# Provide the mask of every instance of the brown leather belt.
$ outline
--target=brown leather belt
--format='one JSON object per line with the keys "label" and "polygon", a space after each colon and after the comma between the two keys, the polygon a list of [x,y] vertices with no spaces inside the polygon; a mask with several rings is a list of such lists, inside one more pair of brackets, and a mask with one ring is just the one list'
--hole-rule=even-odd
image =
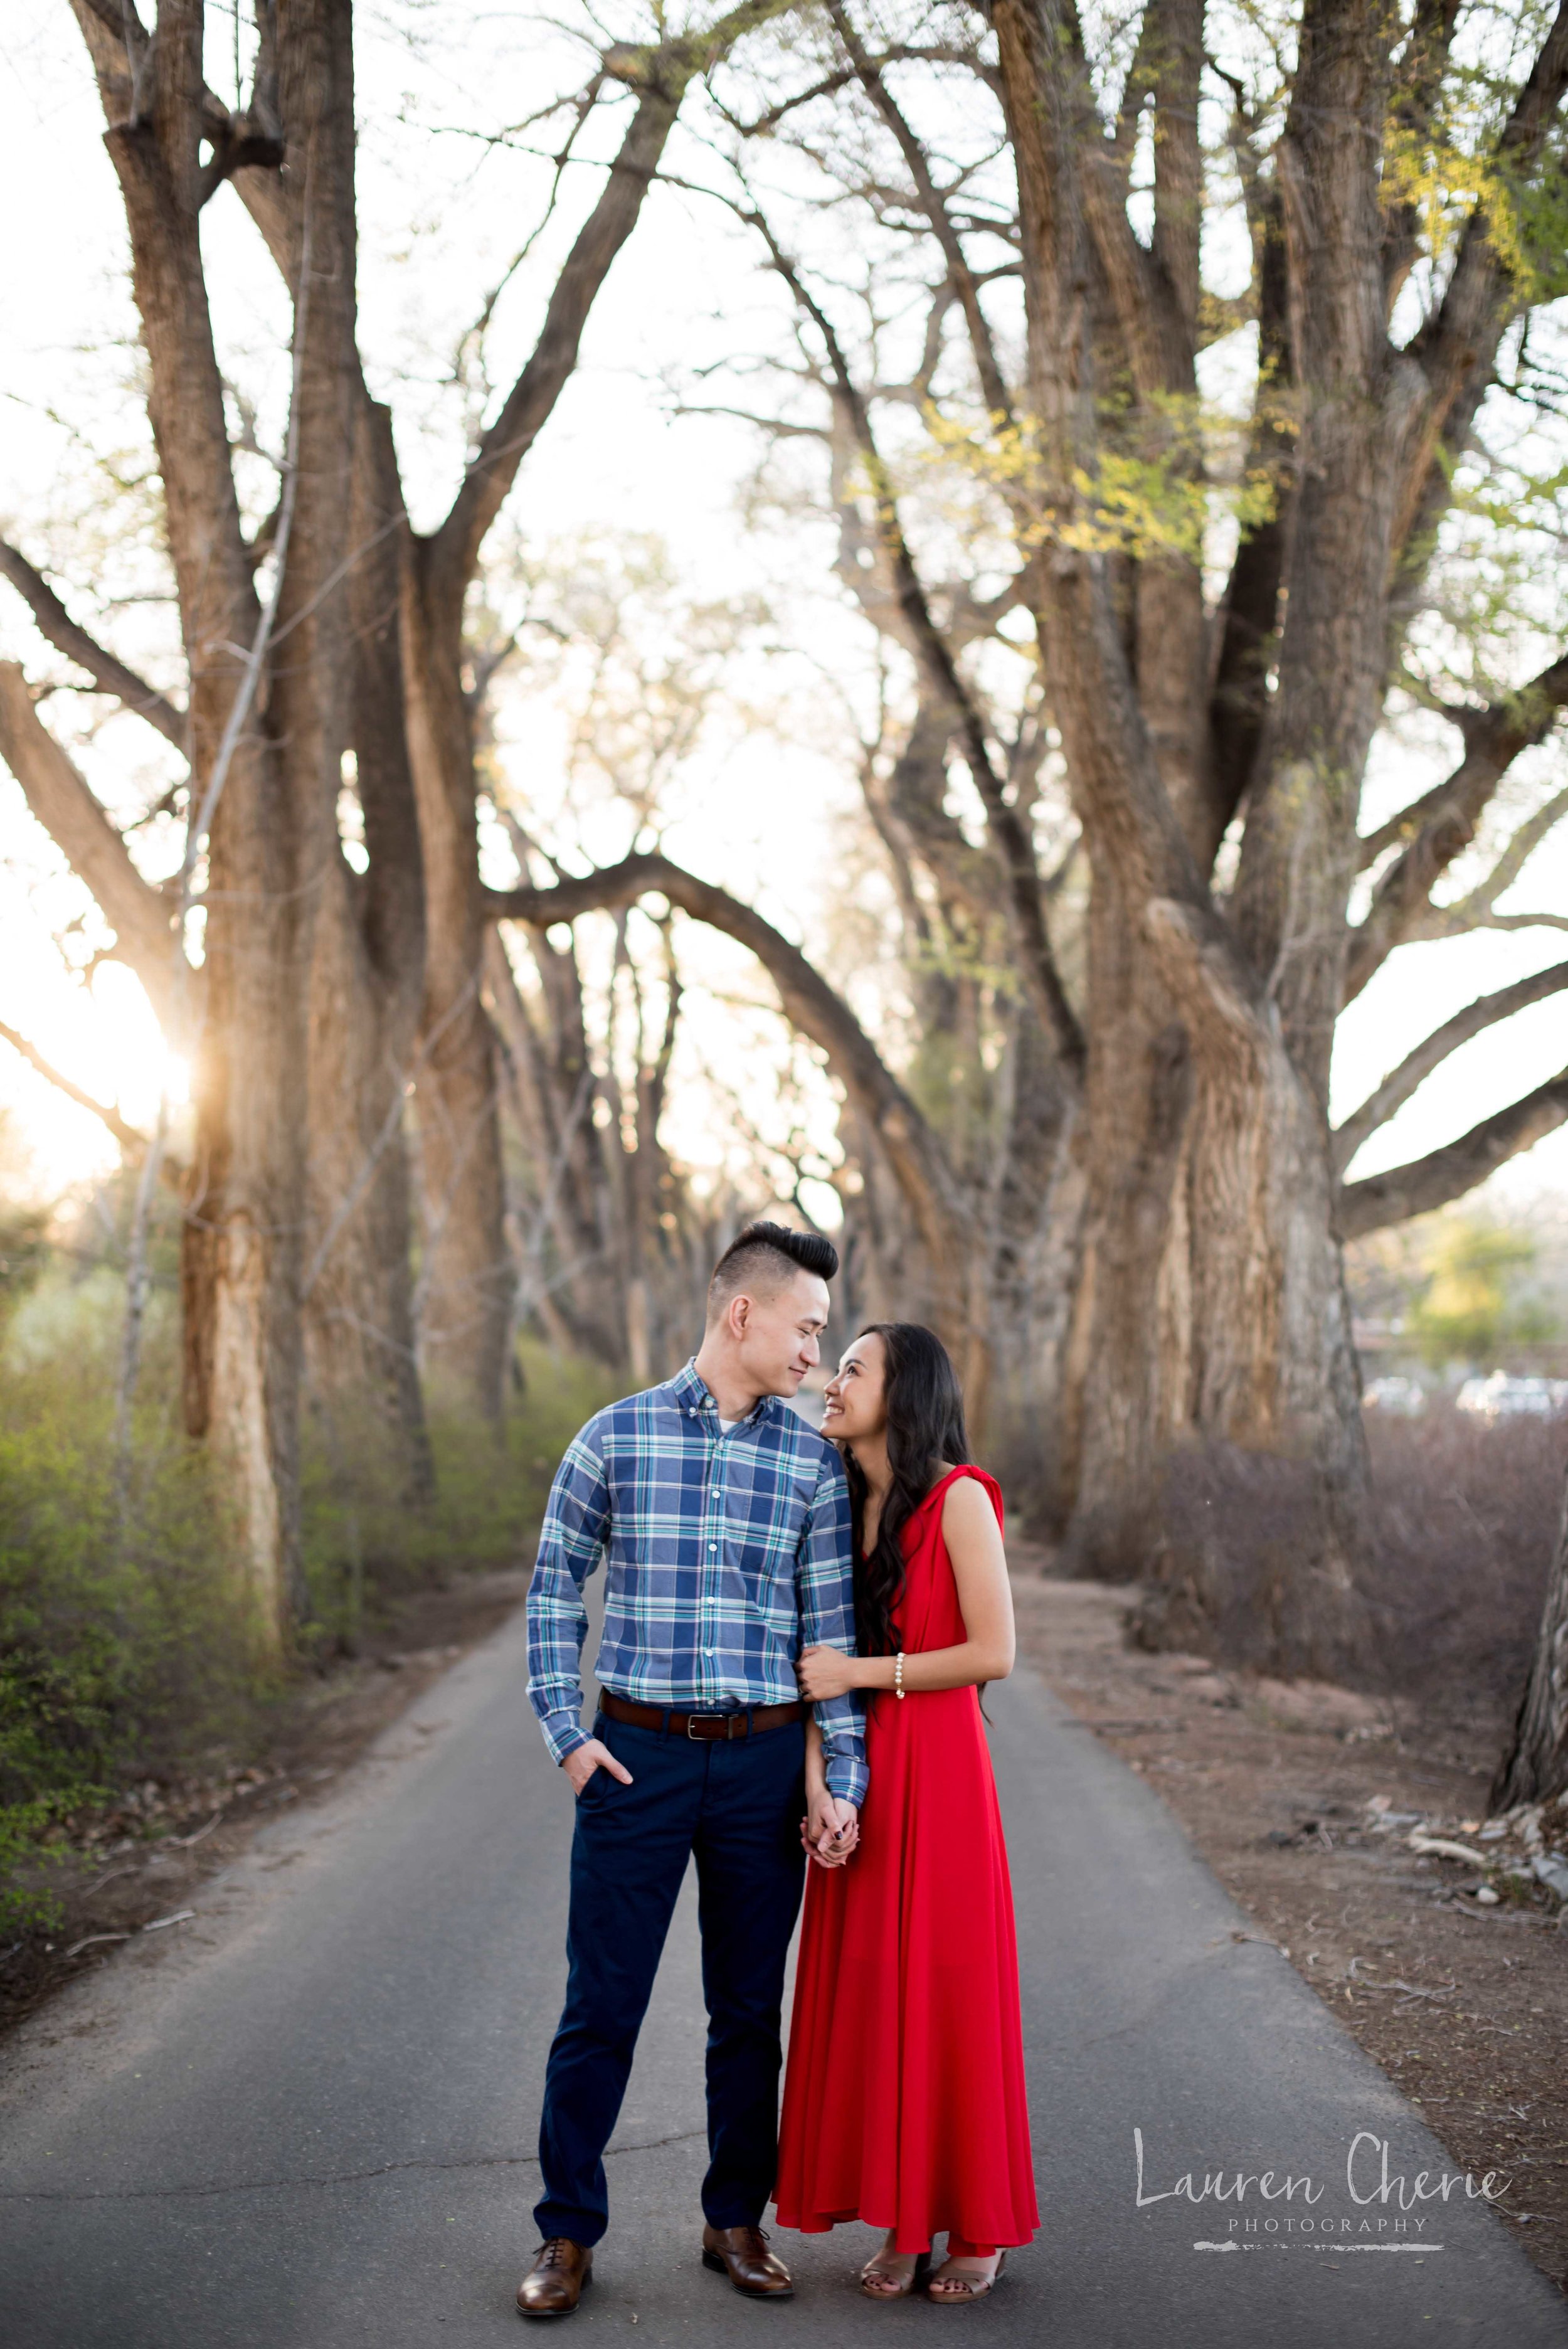
{"label": "brown leather belt", "polygon": [[808,1707],[799,1700],[721,1713],[704,1713],[632,1702],[601,1689],[598,1707],[608,1718],[627,1724],[684,1736],[696,1742],[727,1742],[768,1731],[804,1718]]}

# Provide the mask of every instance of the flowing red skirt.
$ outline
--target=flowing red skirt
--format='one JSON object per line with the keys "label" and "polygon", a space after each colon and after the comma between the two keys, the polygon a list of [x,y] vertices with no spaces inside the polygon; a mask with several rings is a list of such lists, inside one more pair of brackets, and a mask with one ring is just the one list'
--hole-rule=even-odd
{"label": "flowing red skirt", "polygon": [[[944,2231],[979,2248],[1026,2242],[1038,2224],[1027,2118],[1011,1888],[995,1781],[975,1688],[872,1699],[867,1729],[870,1783],[858,1852],[841,1870],[810,1869],[786,2070],[776,2202],[779,2224],[811,2233],[855,2219],[893,2231],[895,2251],[917,2253]],[[905,1530],[906,1589],[900,1618],[906,1653],[959,1644],[966,1635],[940,1523],[947,1477],[928,1495]],[[957,1469],[982,1481],[1002,1517],[1000,1491],[984,1471]]]}

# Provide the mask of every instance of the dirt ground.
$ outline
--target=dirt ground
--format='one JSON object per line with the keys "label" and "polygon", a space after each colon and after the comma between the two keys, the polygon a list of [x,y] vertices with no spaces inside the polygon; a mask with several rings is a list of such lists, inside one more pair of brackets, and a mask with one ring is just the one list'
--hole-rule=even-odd
{"label": "dirt ground", "polygon": [[256,1763],[211,1779],[129,1789],[115,1809],[95,1822],[89,1841],[49,1873],[64,1920],[0,1950],[0,2031],[15,2023],[68,1981],[113,1957],[124,1943],[149,1932],[178,1932],[191,1893],[241,1854],[255,1829],[288,1803],[324,1792],[434,1678],[498,1626],[523,1600],[529,1576],[520,1570],[464,1578],[449,1588],[420,1590],[391,1606],[356,1659],[302,1682],[280,1705],[273,1734]]}
{"label": "dirt ground", "polygon": [[[1536,2264],[1568,2292],[1568,1917],[1532,1866],[1568,1851],[1568,1804],[1489,1823],[1484,1797],[1498,1753],[1479,1723],[1415,1719],[1336,1687],[1282,1683],[1220,1671],[1202,1656],[1144,1653],[1128,1644],[1124,1625],[1134,1591],[1047,1578],[1026,1554],[1014,1557],[1020,1651],[1074,1713],[1160,1793],[1233,1897],[1423,2115],[1459,2168],[1508,2175],[1500,2211]],[[1455,1842],[1467,1858],[1412,1849],[1411,1838]]]}

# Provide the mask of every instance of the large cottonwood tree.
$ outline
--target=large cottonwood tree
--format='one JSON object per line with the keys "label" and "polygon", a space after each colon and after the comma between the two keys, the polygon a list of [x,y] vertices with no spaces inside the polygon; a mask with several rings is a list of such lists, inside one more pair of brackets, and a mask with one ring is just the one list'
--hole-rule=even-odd
{"label": "large cottonwood tree", "polygon": [[[1074,7],[1037,0],[866,21],[834,0],[794,89],[759,84],[751,114],[734,109],[732,204],[788,288],[799,326],[790,406],[758,421],[774,440],[820,444],[822,501],[839,522],[838,575],[907,667],[903,740],[867,757],[866,792],[899,893],[923,1041],[964,1050],[975,989],[953,984],[955,939],[981,964],[1001,922],[1011,968],[1002,1101],[981,1124],[992,1149],[977,1181],[950,1104],[929,1120],[833,991],[755,913],[654,862],[496,903],[531,920],[650,886],[754,944],[795,1020],[830,1053],[870,1155],[893,1177],[903,1216],[892,1252],[975,1373],[1017,1335],[1022,1261],[1049,1268],[1063,1310],[1036,1316],[1034,1384],[1077,1558],[1127,1573],[1155,1552],[1162,1468],[1174,1445],[1217,1441],[1310,1463],[1319,1504],[1291,1584],[1270,1595],[1278,1661],[1326,1668],[1362,1635],[1352,1580],[1367,1473],[1341,1243],[1459,1195],[1568,1116],[1567,1071],[1413,1165],[1347,1182],[1353,1154],[1462,1043],[1568,983],[1561,964],[1486,996],[1436,1029],[1335,1133],[1326,1108],[1336,1019],[1398,947],[1480,925],[1563,924],[1498,905],[1568,801],[1540,782],[1510,821],[1498,803],[1517,762],[1551,735],[1568,690],[1556,599],[1535,580],[1467,675],[1450,621],[1463,576],[1509,555],[1504,466],[1478,481],[1477,425],[1508,400],[1561,416],[1553,308],[1561,281],[1568,10],[1367,6],[1333,0],[1233,16],[1199,0],[1149,0],[1117,54],[1094,54]],[[1441,782],[1364,834],[1358,822],[1368,750],[1389,713],[1422,701],[1456,730],[1462,755]],[[961,450],[1016,552],[1010,578],[954,569],[951,509],[928,524],[912,412],[950,469]],[[1255,341],[1252,397],[1217,478],[1198,366],[1206,343],[1244,321]],[[1029,616],[1044,728],[999,714],[975,650],[1020,609]],[[1066,792],[1089,879],[1081,917],[1044,856],[1033,804],[1041,773]],[[1203,230],[1226,177],[1252,252],[1248,283],[1220,298],[1203,283]],[[760,195],[769,141],[810,166],[817,190],[786,171]],[[888,366],[899,311],[919,305],[911,366]],[[1457,897],[1445,885],[1486,833],[1482,868]],[[1224,504],[1235,522],[1216,591],[1214,516]],[[1203,107],[1225,134],[1205,152]]]}
{"label": "large cottonwood tree", "polygon": [[[1430,649],[1465,561],[1484,566],[1509,542],[1501,493],[1447,535],[1480,419],[1507,396],[1561,415],[1553,308],[1561,284],[1568,11],[1311,0],[1264,17],[1187,0],[1148,0],[1118,54],[1062,0],[995,0],[982,24],[944,11],[947,54],[930,54],[931,16],[871,23],[835,0],[826,40],[791,96],[769,88],[738,129],[736,202],[797,308],[803,376],[832,412],[818,423],[859,469],[836,501],[856,539],[844,574],[909,662],[928,765],[964,771],[1009,923],[1016,986],[1049,1057],[1058,1195],[1078,1268],[1057,1393],[1076,1555],[1125,1571],[1150,1556],[1162,1463],[1175,1444],[1217,1440],[1311,1460],[1324,1506],[1276,1620],[1281,1657],[1326,1664],[1357,1630],[1350,1577],[1366,1473],[1340,1242],[1457,1195],[1568,1115],[1567,1072],[1414,1166],[1346,1184],[1350,1155],[1460,1043],[1568,981],[1562,966],[1485,999],[1440,1028],[1335,1135],[1326,1108],[1336,1019],[1396,947],[1478,923],[1561,919],[1497,912],[1497,901],[1564,806],[1561,791],[1542,795],[1462,899],[1440,900],[1518,759],[1552,730],[1568,688],[1552,595],[1522,598],[1501,691],[1451,689]],[[939,569],[952,528],[922,531],[911,408],[948,456],[963,448],[1016,549],[1009,601],[1029,613],[1053,758],[1079,828],[1089,882],[1078,971],[1066,978],[1068,937],[972,658],[970,614]],[[1246,319],[1257,347],[1232,554],[1212,590],[1214,496],[1198,362],[1207,340]],[[1365,837],[1357,823],[1368,751],[1391,707],[1419,695],[1455,726],[1463,756],[1443,781]],[[844,263],[846,205],[872,237],[925,253],[926,326],[918,367],[886,369],[898,297],[913,302],[911,264],[890,292]],[[1221,301],[1203,282],[1203,231],[1233,174],[1252,245],[1250,281]],[[759,196],[767,150],[795,122],[794,148],[830,191],[839,233],[826,249],[795,178]],[[924,823],[945,803],[929,780],[905,800]],[[1227,128],[1222,154],[1202,145],[1203,110]]]}
{"label": "large cottonwood tree", "polygon": [[[744,0],[726,16],[604,51],[575,114],[628,97],[630,119],[556,280],[534,347],[478,438],[444,522],[428,535],[411,530],[387,413],[367,392],[356,342],[352,10],[339,0],[256,0],[253,88],[231,108],[205,78],[203,0],[160,0],[151,25],[126,0],[71,0],[98,84],[123,200],[170,564],[177,585],[185,693],[155,691],[83,627],[19,547],[0,557],[43,634],[105,694],[159,730],[185,761],[186,854],[174,884],[153,887],[44,720],[20,668],[0,670],[0,752],[102,912],[194,1073],[196,1147],[182,1179],[186,1424],[220,1452],[242,1518],[247,1574],[263,1636],[282,1640],[298,1592],[298,1409],[305,1330],[317,1387],[332,1407],[391,1424],[414,1492],[425,1479],[418,1348],[468,1406],[494,1418],[503,1400],[515,1276],[505,1226],[495,1033],[483,1000],[486,923],[477,861],[476,693],[464,615],[487,535],[575,366],[589,310],[636,222],[688,88],[788,0]],[[292,394],[276,510],[248,526],[236,484],[236,450],[255,434],[222,374],[200,230],[205,205],[239,198],[261,233],[290,302]],[[422,1194],[421,1330],[416,1330],[402,1107],[416,1093]],[[341,796],[356,805],[363,870],[346,856],[338,820]],[[200,967],[189,955],[189,914],[203,916]]]}

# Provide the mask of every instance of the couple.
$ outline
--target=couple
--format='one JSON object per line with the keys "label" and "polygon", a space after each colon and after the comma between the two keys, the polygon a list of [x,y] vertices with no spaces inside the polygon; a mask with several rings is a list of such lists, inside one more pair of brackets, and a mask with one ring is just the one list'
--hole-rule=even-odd
{"label": "couple", "polygon": [[[967,1461],[961,1401],[949,1357],[930,1330],[895,1323],[862,1331],[829,1385],[822,1437],[788,1406],[818,1355],[839,1258],[827,1239],[762,1222],[743,1230],[714,1270],[701,1350],[675,1379],[598,1413],[568,1448],[552,1487],[528,1602],[531,1703],[574,1793],[566,2002],[549,2058],[541,2125],[540,2248],[516,2297],[525,2316],[563,2316],[576,2308],[608,2217],[603,2161],[688,1856],[696,1857],[705,1999],[709,2164],[703,2186],[702,2261],[750,2298],[789,2298],[792,2279],[759,2224],[771,2198],[781,2224],[812,2233],[856,2219],[887,2230],[861,2280],[869,2297],[971,2302],[992,2291],[1007,2247],[1027,2241],[1038,2223],[1026,2111],[1012,1895],[977,1689],[1011,1669],[1014,1640],[997,1486]],[[603,1554],[608,1560],[594,1729],[581,1726],[583,1586]],[[779,2023],[787,1951],[810,1872],[781,2119]],[[933,2236],[946,2233],[946,2261],[928,2275]]]}

